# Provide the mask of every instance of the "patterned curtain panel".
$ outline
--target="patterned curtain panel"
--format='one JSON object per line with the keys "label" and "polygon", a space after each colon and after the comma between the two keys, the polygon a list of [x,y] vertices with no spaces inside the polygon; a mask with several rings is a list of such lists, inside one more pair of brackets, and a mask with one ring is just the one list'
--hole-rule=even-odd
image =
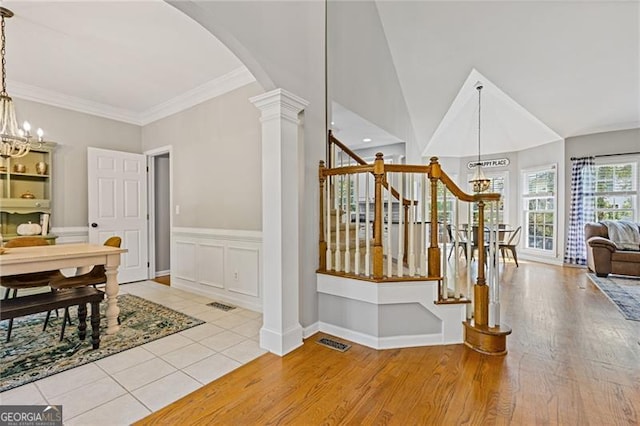
{"label": "patterned curtain panel", "polygon": [[584,237],[584,228],[586,223],[594,220],[595,202],[595,164],[594,157],[572,158],[571,200],[570,219],[564,262],[569,264],[586,265],[586,243]]}

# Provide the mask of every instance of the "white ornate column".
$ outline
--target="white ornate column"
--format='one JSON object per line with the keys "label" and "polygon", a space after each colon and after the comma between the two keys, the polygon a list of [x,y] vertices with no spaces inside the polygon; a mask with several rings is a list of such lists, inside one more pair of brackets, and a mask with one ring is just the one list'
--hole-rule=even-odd
{"label": "white ornate column", "polygon": [[263,307],[263,325],[260,332],[260,347],[281,356],[302,345],[302,328],[299,321],[299,205],[300,178],[303,170],[298,150],[301,140],[299,136],[300,124],[298,115],[307,106],[308,102],[282,89],[277,89],[249,99],[261,111],[262,135],[262,234],[263,238],[262,275]]}

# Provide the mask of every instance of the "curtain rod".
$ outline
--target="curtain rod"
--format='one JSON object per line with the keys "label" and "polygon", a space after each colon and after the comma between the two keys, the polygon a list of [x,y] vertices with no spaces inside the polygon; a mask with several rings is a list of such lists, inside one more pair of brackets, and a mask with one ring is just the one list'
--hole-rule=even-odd
{"label": "curtain rod", "polygon": [[[635,155],[639,155],[640,153],[640,152],[629,152],[627,153],[608,154],[598,155],[592,156],[595,158],[605,157],[618,156]],[[581,157],[571,157],[570,159],[573,161]]]}

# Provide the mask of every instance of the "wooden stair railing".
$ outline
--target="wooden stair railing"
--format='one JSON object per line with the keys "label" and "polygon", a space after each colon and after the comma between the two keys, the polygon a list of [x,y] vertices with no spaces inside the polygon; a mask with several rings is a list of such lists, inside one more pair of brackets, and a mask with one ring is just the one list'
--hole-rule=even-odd
{"label": "wooden stair railing", "polygon": [[[385,164],[382,153],[378,153],[373,164],[368,164],[329,134],[329,138],[358,164],[339,167],[327,167],[322,160],[319,167],[320,191],[319,195],[320,217],[319,265],[318,272],[377,282],[436,280],[440,283],[439,302],[470,302],[471,294],[460,289],[456,283],[453,300],[448,300],[449,290],[444,278],[446,274],[446,243],[440,235],[447,226],[446,196],[449,192],[456,201],[475,204],[478,208],[478,229],[483,230],[485,225],[485,204],[500,201],[500,194],[467,194],[458,187],[443,170],[434,156],[428,165]],[[484,267],[478,267],[476,281],[473,288],[473,319],[464,323],[465,344],[483,353],[506,354],[506,336],[511,330],[489,320],[489,292]],[[359,242],[361,213],[359,200],[358,185],[363,178],[366,185],[365,197],[364,245]],[[393,219],[393,199],[404,208],[396,223]],[[358,205],[355,230],[351,225],[352,202],[355,198]],[[477,231],[477,247],[484,248],[484,232]],[[478,249],[478,265],[485,265],[485,249]],[[439,218],[439,191],[443,193],[443,217]],[[422,215],[418,209],[420,189],[422,193]],[[391,185],[393,175],[398,182],[397,188]],[[428,213],[424,206],[428,199],[431,204]],[[370,197],[375,202],[370,213]],[[425,253],[426,237],[428,228],[428,246]],[[365,248],[364,263],[360,248]],[[343,213],[349,213],[343,224]],[[367,229],[372,223],[372,236]],[[493,310],[497,306],[492,298]],[[495,296],[498,289],[492,287]],[[391,239],[395,236],[397,244]],[[394,253],[396,244],[399,249]],[[420,251],[416,253],[416,245]]]}

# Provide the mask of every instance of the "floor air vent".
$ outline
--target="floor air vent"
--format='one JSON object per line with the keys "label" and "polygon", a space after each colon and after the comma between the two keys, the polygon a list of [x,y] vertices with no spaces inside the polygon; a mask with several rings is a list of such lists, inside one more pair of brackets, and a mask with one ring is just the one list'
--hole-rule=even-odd
{"label": "floor air vent", "polygon": [[329,348],[343,352],[347,351],[347,350],[352,346],[347,344],[336,341],[329,338],[322,338],[317,341],[317,343],[318,343]]}
{"label": "floor air vent", "polygon": [[206,305],[225,311],[229,311],[235,309],[235,306],[233,306],[218,302],[213,302]]}

